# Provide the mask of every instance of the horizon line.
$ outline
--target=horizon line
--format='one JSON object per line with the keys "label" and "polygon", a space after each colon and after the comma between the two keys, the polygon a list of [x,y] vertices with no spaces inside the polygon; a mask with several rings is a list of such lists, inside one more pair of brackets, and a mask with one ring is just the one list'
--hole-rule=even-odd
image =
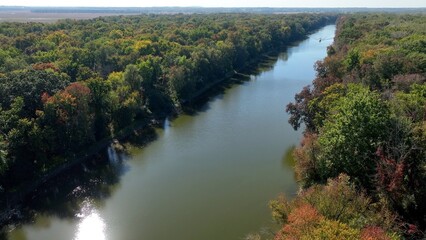
{"label": "horizon line", "polygon": [[171,5],[165,6],[143,6],[145,7],[137,6],[45,6],[13,5],[0,5],[0,8],[4,7],[8,7],[25,8],[25,7],[32,8],[201,8],[212,9],[216,8],[223,9],[227,9],[250,8],[254,9],[258,8],[281,9],[300,9],[298,8],[313,9],[315,8],[320,9],[425,9],[426,6],[422,7],[364,7],[326,7],[328,6],[314,7],[303,6],[297,7],[296,6],[290,7],[278,7],[256,6],[257,7],[251,6],[246,6],[220,7],[195,6],[169,6]]}

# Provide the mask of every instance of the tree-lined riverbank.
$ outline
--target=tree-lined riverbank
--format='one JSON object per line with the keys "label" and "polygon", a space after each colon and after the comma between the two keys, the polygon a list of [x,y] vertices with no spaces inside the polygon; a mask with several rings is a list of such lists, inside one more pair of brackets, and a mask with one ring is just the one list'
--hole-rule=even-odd
{"label": "tree-lined riverbank", "polygon": [[29,23],[1,23],[0,34],[2,45],[0,61],[0,152],[0,180],[3,196],[20,189],[21,185],[41,178],[57,167],[66,164],[77,153],[82,152],[98,142],[113,137],[123,129],[136,122],[159,118],[169,115],[181,108],[181,104],[212,83],[225,78],[236,69],[241,69],[249,62],[267,52],[304,37],[308,32],[334,20],[334,16],[318,14],[280,15],[212,14],[208,15],[154,15],[107,17],[81,21],[63,20],[53,24]]}
{"label": "tree-lined riverbank", "polygon": [[302,143],[294,152],[296,163],[295,170],[303,189],[294,200],[279,199],[272,202],[275,217],[283,226],[274,239],[296,238],[301,239],[333,238],[342,239],[424,239],[426,227],[426,119],[426,33],[425,29],[426,19],[425,15],[367,14],[344,15],[338,21],[335,42],[328,50],[328,57],[316,64],[317,75],[310,86],[304,87],[302,91],[295,95],[295,100],[286,107],[291,116],[289,123],[297,130],[303,123],[306,127]]}
{"label": "tree-lined riverbank", "polygon": [[[290,101],[293,95],[315,75],[311,65],[326,55],[326,47],[331,41],[318,42],[318,38],[331,38],[335,32],[332,25],[314,35],[264,64],[265,68],[240,84],[225,88],[224,92],[191,115],[183,115],[172,121],[170,127],[158,131],[158,138],[141,150],[131,149],[131,160],[110,164],[100,169],[92,168],[86,163],[81,175],[69,176],[59,188],[52,186],[49,191],[38,193],[39,200],[31,200],[38,212],[34,223],[18,228],[10,234],[10,239],[23,234],[35,239],[48,239],[57,236],[71,239],[82,233],[89,223],[97,223],[91,227],[93,232],[99,232],[111,239],[135,238],[166,239],[173,237],[177,239],[200,238],[207,239],[230,238],[240,238],[253,231],[258,231],[262,226],[271,227],[270,213],[267,206],[268,200],[284,189],[290,194],[297,191],[291,167],[283,164],[282,158],[285,154],[285,149],[297,144],[300,133],[292,133],[291,128],[281,123],[288,117],[282,110],[282,103]],[[78,181],[86,175],[93,176],[85,183]],[[282,90],[289,92],[283,97]],[[304,72],[298,71],[303,66]]]}

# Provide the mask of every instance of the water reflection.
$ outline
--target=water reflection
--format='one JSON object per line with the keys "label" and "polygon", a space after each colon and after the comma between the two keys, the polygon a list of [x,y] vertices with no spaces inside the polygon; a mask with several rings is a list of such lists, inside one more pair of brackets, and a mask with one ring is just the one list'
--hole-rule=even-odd
{"label": "water reflection", "polygon": [[165,135],[166,134],[170,133],[169,132],[169,128],[171,127],[171,124],[168,117],[166,117],[164,121],[163,127]]}
{"label": "water reflection", "polygon": [[107,150],[108,158],[111,164],[115,164],[115,165],[119,163],[119,158],[118,154],[113,145],[109,145],[111,146],[108,146]]}
{"label": "water reflection", "polygon": [[286,168],[291,167],[292,169],[295,165],[295,159],[293,153],[296,147],[297,146],[293,145],[289,147],[288,147],[285,152],[282,159],[283,167]]}
{"label": "water reflection", "polygon": [[[282,158],[282,166],[284,169],[288,169],[289,168],[293,169],[295,168],[295,164],[294,151],[296,148],[296,147],[297,146],[293,145],[289,147],[288,147],[285,152]],[[297,179],[296,174],[293,170],[293,177],[296,181]]]}
{"label": "water reflection", "polygon": [[[105,203],[104,199],[108,198],[120,185],[119,178],[129,169],[124,159],[127,158],[126,154],[116,152],[112,149],[103,154],[69,170],[64,174],[53,179],[25,199],[23,208],[17,209],[17,216],[12,219],[11,225],[10,229],[16,229],[9,233],[9,239],[18,240],[32,239],[33,236],[29,235],[28,229],[21,228],[21,223],[25,223],[34,222],[30,231],[43,235],[44,231],[51,228],[53,216],[57,219],[76,221],[78,226],[74,233],[64,233],[63,239],[69,239],[70,235],[75,234],[73,240],[94,239],[106,239],[105,231],[106,227],[105,222],[99,214],[99,209],[103,208]],[[0,239],[4,239],[1,234],[6,235],[8,231],[5,227],[0,233]],[[115,155],[116,159],[107,158]]]}
{"label": "water reflection", "polygon": [[[255,81],[260,74],[267,72],[272,70],[279,59],[287,59],[289,55],[281,51],[286,51],[287,48],[281,48],[274,52],[271,52],[267,55],[266,55],[257,62],[252,64],[241,70],[235,73],[229,80],[225,81],[218,85],[213,87],[200,96],[199,96],[192,100],[191,104],[186,105],[182,106],[185,114],[192,116],[196,116],[201,113],[204,113],[210,109],[210,105],[213,100],[223,99],[227,90],[240,84],[241,85],[246,83],[250,81]],[[163,127],[166,129],[166,126]]]}
{"label": "water reflection", "polygon": [[77,217],[81,218],[81,221],[79,222],[77,231],[74,240],[94,240],[92,239],[101,240],[106,240],[105,228],[106,224],[99,214],[96,209],[92,204],[87,202],[84,205],[81,210],[81,213],[77,214]]}

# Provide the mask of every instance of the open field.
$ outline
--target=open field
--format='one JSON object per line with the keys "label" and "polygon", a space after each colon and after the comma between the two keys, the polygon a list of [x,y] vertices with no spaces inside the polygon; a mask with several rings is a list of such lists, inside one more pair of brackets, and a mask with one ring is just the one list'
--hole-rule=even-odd
{"label": "open field", "polygon": [[382,12],[405,13],[426,13],[426,8],[269,8],[265,7],[259,8],[215,8],[193,7],[14,7],[0,6],[0,22],[36,22],[51,23],[61,19],[89,19],[104,16],[131,15],[146,14],[189,14],[196,13],[200,14],[223,13],[244,13],[267,14],[311,13],[343,13],[366,12]]}
{"label": "open field", "polygon": [[77,13],[59,13],[51,12],[47,13],[41,12],[33,12],[29,10],[15,10],[11,11],[0,11],[0,22],[36,22],[51,23],[61,19],[89,19],[104,16],[128,15],[134,15],[137,13]]}

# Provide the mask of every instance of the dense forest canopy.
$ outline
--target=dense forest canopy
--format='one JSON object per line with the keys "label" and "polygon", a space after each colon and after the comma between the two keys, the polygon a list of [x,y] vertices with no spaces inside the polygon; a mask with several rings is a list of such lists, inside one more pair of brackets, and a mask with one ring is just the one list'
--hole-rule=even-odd
{"label": "dense forest canopy", "polygon": [[16,192],[21,184],[39,178],[53,169],[67,162],[69,158],[98,142],[113,137],[123,129],[137,122],[147,122],[151,119],[179,111],[182,105],[205,89],[255,61],[264,54],[306,36],[308,32],[335,21],[336,17],[332,15],[314,14],[274,15],[233,14],[181,15],[153,15],[102,17],[85,21],[63,20],[53,24],[29,23],[0,23],[0,192]]}
{"label": "dense forest canopy", "polygon": [[328,57],[316,64],[317,76],[312,85],[304,88],[286,108],[291,115],[290,124],[297,130],[303,123],[306,127],[303,141],[294,153],[296,160],[296,174],[304,189],[292,202],[281,198],[271,203],[275,217],[284,226],[277,234],[275,239],[287,239],[291,236],[300,239],[310,239],[338,237],[344,239],[399,239],[404,237],[424,239],[426,226],[426,121],[426,15],[368,14],[343,15],[338,21],[335,42],[328,49]]}

